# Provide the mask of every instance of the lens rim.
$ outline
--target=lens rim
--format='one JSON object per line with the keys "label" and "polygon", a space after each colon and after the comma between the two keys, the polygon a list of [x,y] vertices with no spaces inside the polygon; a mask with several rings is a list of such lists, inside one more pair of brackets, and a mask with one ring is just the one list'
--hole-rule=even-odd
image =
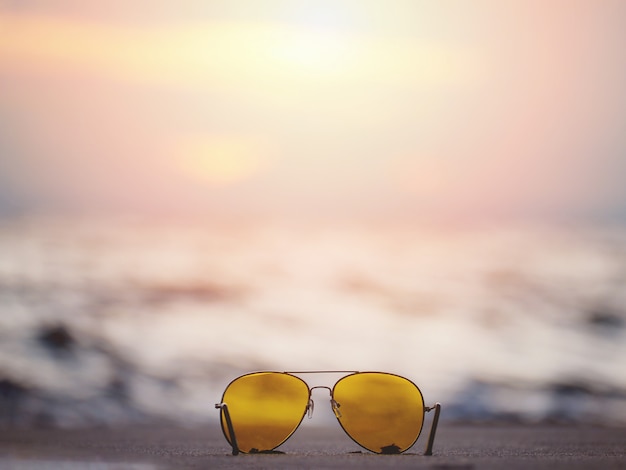
{"label": "lens rim", "polygon": [[[225,388],[221,398],[221,403],[225,403],[224,399],[231,385],[241,379],[249,376],[262,374],[285,375],[292,377],[303,383],[307,390],[307,405],[311,399],[311,391],[309,385],[301,378],[288,372],[270,371],[257,371],[244,374],[233,379],[229,383]],[[294,434],[301,424],[306,415],[308,406],[305,406],[303,412],[303,413],[294,429],[278,444],[271,449],[265,450],[262,452],[271,452],[283,444]],[[225,427],[225,422],[224,410],[221,408],[220,415],[220,425],[224,436],[228,443],[232,445],[232,442],[229,436],[228,430]],[[243,453],[247,454],[251,452],[239,448],[238,450]],[[235,430],[235,436],[236,434],[236,428]]]}
{"label": "lens rim", "polygon": [[[417,385],[411,380],[403,376],[397,374],[377,371],[359,371],[347,375],[341,378],[336,382],[331,391],[331,397],[334,402],[335,396],[335,389],[339,383],[348,378],[358,375],[370,374],[385,375],[399,378],[405,380],[415,388],[419,396],[422,408],[422,418],[420,427],[413,442],[403,450],[398,453],[401,454],[407,451],[413,447],[419,438],[423,429],[424,425],[426,409],[423,394]],[[338,422],[344,432],[348,437],[362,448],[370,452],[381,455],[384,452],[378,452],[367,447],[358,442],[346,429],[341,422],[339,416],[335,415]]]}

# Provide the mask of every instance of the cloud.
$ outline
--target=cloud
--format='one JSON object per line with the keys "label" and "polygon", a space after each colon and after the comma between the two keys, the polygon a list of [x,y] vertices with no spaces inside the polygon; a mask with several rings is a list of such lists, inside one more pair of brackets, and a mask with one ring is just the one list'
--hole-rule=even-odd
{"label": "cloud", "polygon": [[348,32],[297,27],[282,23],[214,21],[132,26],[109,23],[80,21],[60,17],[25,15],[3,15],[0,24],[4,39],[0,44],[0,61],[15,67],[29,67],[62,73],[75,69],[87,70],[113,78],[146,84],[185,85],[203,88],[264,87],[309,85],[322,86],[334,83],[369,83],[373,85],[428,86],[452,83],[462,83],[479,79],[484,65],[476,51],[459,44],[427,43],[395,38],[368,36]]}

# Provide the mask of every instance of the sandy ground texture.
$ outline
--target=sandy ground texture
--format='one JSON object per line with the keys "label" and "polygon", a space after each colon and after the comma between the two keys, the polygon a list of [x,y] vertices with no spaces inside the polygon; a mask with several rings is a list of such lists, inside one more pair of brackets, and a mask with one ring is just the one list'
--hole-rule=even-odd
{"label": "sandy ground texture", "polygon": [[403,455],[377,455],[362,451],[337,427],[306,426],[306,421],[281,448],[284,454],[232,456],[218,426],[192,429],[164,425],[138,426],[115,429],[86,429],[80,430],[30,429],[0,430],[0,469],[66,469],[129,470],[241,468],[332,468],[388,468],[473,469],[565,469],[626,468],[626,428],[595,427],[555,425],[466,425],[441,423],[434,449],[434,456],[422,456],[427,437],[425,432],[414,447]]}

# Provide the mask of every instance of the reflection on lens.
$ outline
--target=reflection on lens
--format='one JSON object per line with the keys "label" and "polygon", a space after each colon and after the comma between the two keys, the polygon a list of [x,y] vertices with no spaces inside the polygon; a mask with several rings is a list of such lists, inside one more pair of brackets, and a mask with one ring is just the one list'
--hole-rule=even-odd
{"label": "reflection on lens", "polygon": [[361,446],[373,452],[386,454],[401,453],[410,448],[416,441],[421,431],[424,418],[424,404],[422,396],[417,386],[407,379],[391,374],[370,372],[372,373],[356,373],[343,378],[333,388],[333,398],[339,405],[339,422],[348,435]]}
{"label": "reflection on lens", "polygon": [[[243,452],[251,453],[272,450],[284,442],[297,428],[305,415],[309,397],[309,389],[305,382],[298,378],[288,374],[273,372],[247,374],[235,380],[227,387],[222,398],[222,403],[227,403],[239,449]],[[223,412],[221,420],[222,429],[227,440],[232,444]]]}

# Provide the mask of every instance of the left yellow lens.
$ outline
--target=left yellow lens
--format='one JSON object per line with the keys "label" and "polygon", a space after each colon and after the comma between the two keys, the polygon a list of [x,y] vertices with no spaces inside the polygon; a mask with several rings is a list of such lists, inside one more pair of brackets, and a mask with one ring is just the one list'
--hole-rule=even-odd
{"label": "left yellow lens", "polygon": [[424,404],[422,395],[417,386],[407,379],[396,375],[376,372],[354,373],[337,381],[332,393],[333,397],[338,406],[337,412],[338,421],[349,436],[361,446],[375,453],[390,454],[404,452],[415,443],[422,429],[424,418]]}
{"label": "left yellow lens", "polygon": [[[277,447],[290,437],[297,428],[304,417],[309,399],[309,389],[306,383],[299,378],[288,374],[276,372],[262,372],[245,375],[234,380],[226,389],[222,398],[222,403],[227,403],[239,450],[248,453],[268,451]],[[232,443],[223,411],[221,417],[222,429],[227,440]]]}

